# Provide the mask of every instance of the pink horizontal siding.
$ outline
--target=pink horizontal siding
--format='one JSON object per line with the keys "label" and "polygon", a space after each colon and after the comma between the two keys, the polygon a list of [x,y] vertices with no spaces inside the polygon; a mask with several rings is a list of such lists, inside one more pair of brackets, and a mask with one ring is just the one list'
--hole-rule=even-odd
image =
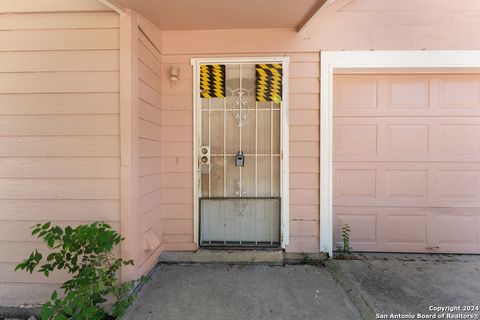
{"label": "pink horizontal siding", "polygon": [[163,215],[166,228],[164,239],[166,250],[192,250],[197,247],[194,243],[193,204],[193,117],[192,68],[189,63],[175,64],[169,63],[171,57],[164,56],[165,67],[175,66],[179,67],[181,76],[174,89],[170,87],[169,80],[164,82],[164,126],[163,130],[164,136],[163,169],[165,180],[164,189],[165,202]]}
{"label": "pink horizontal siding", "polygon": [[163,219],[163,196],[164,178],[162,170],[162,163],[164,111],[162,107],[162,54],[152,41],[162,32],[140,17],[139,23],[138,38],[136,42],[138,58],[137,62],[138,66],[138,100],[137,105],[138,109],[137,130],[138,156],[138,178],[136,182],[138,189],[137,212],[134,213],[134,219],[138,219],[137,242],[135,249],[137,256],[135,263],[141,274],[147,272],[156,263],[158,256],[163,248],[164,241],[163,237],[165,230]]}
{"label": "pink horizontal siding", "polygon": [[31,276],[22,271],[14,272],[15,265],[23,260],[36,248],[44,252],[46,248],[39,240],[31,236],[31,226],[48,221],[62,226],[89,223],[96,220],[106,221],[119,231],[120,224],[120,166],[119,67],[119,16],[94,0],[57,2],[40,0],[31,2],[6,0],[0,4],[0,11],[7,10],[10,14],[3,12],[0,24],[0,241],[0,305],[9,306],[44,303],[53,291],[69,277],[63,272],[54,272],[48,279],[35,271]]}

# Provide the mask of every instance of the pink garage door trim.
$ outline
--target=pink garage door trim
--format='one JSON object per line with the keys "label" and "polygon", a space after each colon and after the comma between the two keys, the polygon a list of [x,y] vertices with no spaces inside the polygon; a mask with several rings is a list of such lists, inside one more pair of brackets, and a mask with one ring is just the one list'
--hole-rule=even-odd
{"label": "pink garage door trim", "polygon": [[333,223],[334,245],[340,241],[340,228],[345,222],[352,226],[352,243],[355,250],[372,251],[425,252],[480,253],[480,75],[472,74],[394,74],[373,75],[336,75],[333,87],[333,208],[334,212]]}

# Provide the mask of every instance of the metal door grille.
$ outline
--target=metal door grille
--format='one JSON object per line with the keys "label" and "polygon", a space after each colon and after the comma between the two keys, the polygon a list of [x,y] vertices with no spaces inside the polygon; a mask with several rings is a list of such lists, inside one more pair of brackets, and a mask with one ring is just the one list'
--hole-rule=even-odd
{"label": "metal door grille", "polygon": [[[255,64],[228,64],[226,68],[226,94],[224,98],[201,98],[199,146],[205,153],[200,152],[199,160],[200,219],[200,244],[212,246],[277,246],[280,241],[280,163],[281,159],[280,140],[280,113],[281,103],[267,102],[257,102],[255,96]],[[234,159],[238,151],[242,151],[245,158],[245,167],[235,167]],[[242,208],[243,215],[238,215],[239,208]]]}
{"label": "metal door grille", "polygon": [[200,211],[201,223],[200,242],[202,246],[248,247],[277,247],[280,245],[279,241],[280,229],[280,198],[244,198],[206,198],[200,199]]}

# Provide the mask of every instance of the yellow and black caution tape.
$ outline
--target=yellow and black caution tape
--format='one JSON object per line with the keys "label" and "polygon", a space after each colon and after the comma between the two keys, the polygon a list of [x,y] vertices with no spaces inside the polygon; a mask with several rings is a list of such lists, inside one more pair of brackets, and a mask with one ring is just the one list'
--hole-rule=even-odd
{"label": "yellow and black caution tape", "polygon": [[200,65],[200,90],[202,98],[225,98],[225,65],[213,64],[215,65]]}
{"label": "yellow and black caution tape", "polygon": [[256,101],[263,102],[272,101],[279,104],[282,100],[282,83],[283,69],[281,64],[255,64],[256,72]]}

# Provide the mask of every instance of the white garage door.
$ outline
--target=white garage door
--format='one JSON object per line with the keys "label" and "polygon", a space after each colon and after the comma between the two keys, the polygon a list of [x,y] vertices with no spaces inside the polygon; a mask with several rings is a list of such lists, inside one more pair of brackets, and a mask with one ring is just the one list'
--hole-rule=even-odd
{"label": "white garage door", "polygon": [[424,252],[480,253],[480,74],[376,74],[372,75],[336,75],[334,81],[334,241],[341,242],[340,229],[343,224],[351,225],[352,247],[358,251]]}

